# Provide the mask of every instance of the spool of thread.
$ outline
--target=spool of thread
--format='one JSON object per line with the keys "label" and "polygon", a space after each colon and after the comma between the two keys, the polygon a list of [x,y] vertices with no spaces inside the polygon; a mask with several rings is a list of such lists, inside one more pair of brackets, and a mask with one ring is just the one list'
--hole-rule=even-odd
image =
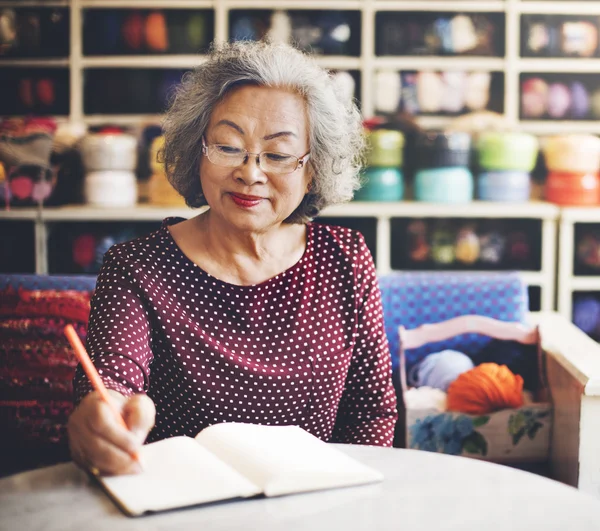
{"label": "spool of thread", "polygon": [[569,89],[564,83],[551,83],[548,89],[547,100],[547,110],[549,117],[557,119],[564,118],[571,106],[571,94]]}
{"label": "spool of thread", "polygon": [[570,111],[572,116],[575,118],[583,118],[587,116],[590,111],[590,98],[586,88],[581,82],[576,81],[572,83],[570,87],[571,93],[571,107]]}
{"label": "spool of thread", "polygon": [[108,170],[110,171],[95,171],[87,173],[84,180],[84,196],[87,203],[91,205],[103,207],[124,207],[135,206],[137,199],[137,185],[135,175],[132,171]]}
{"label": "spool of thread", "polygon": [[403,149],[405,141],[403,133],[393,130],[378,129],[367,133],[367,143],[369,147],[367,158],[367,167],[401,167],[403,164]]}
{"label": "spool of thread", "polygon": [[436,113],[441,111],[442,103],[442,95],[444,92],[444,85],[441,77],[439,73],[430,71],[422,71],[417,74],[417,94],[418,102],[421,112],[426,113]]}
{"label": "spool of thread", "polygon": [[198,52],[206,45],[207,35],[207,23],[206,16],[202,13],[195,13],[189,17],[185,32],[189,48],[191,48],[194,52]]}
{"label": "spool of thread", "polygon": [[76,265],[85,273],[89,273],[93,272],[93,267],[95,256],[96,239],[92,234],[84,233],[78,236],[73,240],[72,247],[72,262]]}
{"label": "spool of thread", "polygon": [[144,17],[140,11],[133,11],[124,19],[121,31],[123,41],[129,49],[137,51],[141,49],[144,38]]}
{"label": "spool of thread", "polygon": [[90,133],[83,138],[80,145],[80,150],[82,157],[84,166],[87,171],[116,170],[125,170],[132,171],[136,168],[137,162],[137,139],[132,135],[121,133],[112,134],[110,133]]}
{"label": "spool of thread", "polygon": [[372,167],[366,169],[363,176],[364,182],[363,186],[355,194],[355,199],[359,201],[398,201],[402,199],[404,191],[403,173],[399,168],[391,167]]}
{"label": "spool of thread", "polygon": [[466,264],[473,264],[478,260],[480,253],[480,246],[479,239],[473,227],[467,226],[460,229],[457,235],[455,250],[455,256],[457,261]]}
{"label": "spool of thread", "polygon": [[492,76],[490,72],[472,72],[467,76],[465,94],[465,104],[468,109],[472,111],[480,111],[485,109],[488,105],[490,98],[490,92]]}
{"label": "spool of thread", "polygon": [[408,376],[408,384],[414,387],[430,387],[446,391],[451,383],[455,381],[459,375],[472,369],[474,365],[470,357],[463,353],[453,350],[448,349],[437,353],[430,354],[412,368]]}
{"label": "spool of thread", "polygon": [[459,375],[457,379],[449,385],[447,392],[447,402],[448,410],[477,415],[481,415],[508,408],[517,408],[523,406],[523,378],[511,372],[506,366],[493,363],[484,363],[472,369]]}
{"label": "spool of thread", "polygon": [[521,86],[521,111],[524,118],[538,118],[543,116],[547,110],[548,85],[546,81],[540,78],[531,78],[524,81]]}
{"label": "spool of thread", "polygon": [[461,112],[464,106],[464,99],[467,76],[465,72],[459,71],[446,71],[441,74],[444,85],[444,88],[442,96],[442,111],[445,112],[455,114]]}
{"label": "spool of thread", "polygon": [[393,113],[397,111],[401,100],[401,77],[399,72],[390,70],[376,72],[375,79],[375,108],[377,112],[384,113]]}
{"label": "spool of thread", "polygon": [[145,22],[145,37],[147,46],[150,50],[158,52],[164,52],[168,49],[169,45],[168,30],[165,16],[161,11],[156,11],[149,14],[148,15]]}

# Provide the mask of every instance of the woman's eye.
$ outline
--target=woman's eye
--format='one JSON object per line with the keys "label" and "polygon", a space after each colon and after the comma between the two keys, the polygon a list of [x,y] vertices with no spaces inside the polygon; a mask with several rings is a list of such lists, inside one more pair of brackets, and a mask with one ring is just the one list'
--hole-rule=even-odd
{"label": "woman's eye", "polygon": [[243,150],[242,149],[227,145],[217,145],[216,147],[219,152],[223,154],[232,155],[236,155],[241,154]]}
{"label": "woman's eye", "polygon": [[292,157],[289,155],[284,154],[280,153],[264,153],[267,158],[267,159],[273,162],[284,162],[289,161]]}

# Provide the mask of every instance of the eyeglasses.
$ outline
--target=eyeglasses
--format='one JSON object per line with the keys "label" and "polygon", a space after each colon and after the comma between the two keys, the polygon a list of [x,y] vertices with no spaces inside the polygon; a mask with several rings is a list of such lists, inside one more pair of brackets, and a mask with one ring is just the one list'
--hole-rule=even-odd
{"label": "eyeglasses", "polygon": [[258,153],[251,153],[245,149],[223,144],[206,144],[203,136],[202,141],[202,152],[213,164],[225,167],[236,167],[246,163],[251,155],[255,156],[258,167],[265,173],[286,174],[291,173],[304,166],[306,162],[310,157],[310,152],[299,158],[289,154],[265,151]]}

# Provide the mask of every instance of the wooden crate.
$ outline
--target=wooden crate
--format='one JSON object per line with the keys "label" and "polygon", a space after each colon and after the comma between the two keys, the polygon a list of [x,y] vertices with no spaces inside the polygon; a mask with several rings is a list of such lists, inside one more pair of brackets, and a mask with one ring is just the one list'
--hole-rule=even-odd
{"label": "wooden crate", "polygon": [[406,374],[405,350],[418,347],[431,342],[440,341],[465,333],[477,333],[498,339],[537,345],[539,380],[534,396],[534,401],[516,409],[506,409],[483,415],[474,415],[451,411],[441,412],[435,409],[415,408],[406,407],[405,426],[406,447],[411,448],[472,457],[502,463],[542,462],[548,460],[550,451],[550,438],[552,427],[552,409],[545,377],[545,355],[541,348],[539,327],[529,327],[519,323],[509,323],[477,315],[468,315],[433,324],[423,325],[412,330],[399,327],[400,345],[400,381],[406,405],[406,393],[409,389]]}

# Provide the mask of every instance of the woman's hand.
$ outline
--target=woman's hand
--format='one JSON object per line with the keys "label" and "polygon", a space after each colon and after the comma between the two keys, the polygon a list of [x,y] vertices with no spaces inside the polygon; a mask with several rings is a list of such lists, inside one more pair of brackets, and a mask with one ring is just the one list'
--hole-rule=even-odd
{"label": "woman's hand", "polygon": [[124,428],[112,409],[102,400],[96,391],[87,395],[71,415],[68,424],[69,445],[73,460],[80,466],[86,469],[95,469],[101,473],[111,475],[135,473],[142,471],[140,465],[132,456],[139,451],[155,421],[155,406],[151,399],[142,394],[126,397],[115,391],[109,390],[111,397],[121,412],[124,420],[129,429]]}

